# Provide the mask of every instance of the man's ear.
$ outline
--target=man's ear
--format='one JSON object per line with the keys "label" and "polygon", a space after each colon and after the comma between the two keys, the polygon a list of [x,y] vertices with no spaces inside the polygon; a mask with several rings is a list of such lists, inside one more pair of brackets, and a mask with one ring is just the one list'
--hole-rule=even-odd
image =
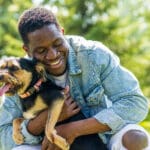
{"label": "man's ear", "polygon": [[22,47],[25,51],[30,58],[31,56],[31,54],[29,48],[25,45],[22,46]]}
{"label": "man's ear", "polygon": [[61,31],[64,36],[64,29],[65,28],[61,27]]}

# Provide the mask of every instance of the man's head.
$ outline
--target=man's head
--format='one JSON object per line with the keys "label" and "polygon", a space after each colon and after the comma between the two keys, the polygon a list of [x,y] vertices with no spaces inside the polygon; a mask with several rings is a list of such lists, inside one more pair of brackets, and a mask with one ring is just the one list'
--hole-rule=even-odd
{"label": "man's head", "polygon": [[20,18],[18,26],[19,32],[21,36],[24,43],[23,49],[24,47],[24,49],[30,57],[34,57],[35,58],[42,63],[43,63],[47,71],[51,74],[57,76],[62,74],[65,72],[67,64],[68,48],[68,44],[64,37],[64,33],[57,21],[56,18],[53,13],[45,8],[37,7],[38,8],[33,8],[26,11],[23,14]]}
{"label": "man's head", "polygon": [[18,29],[21,37],[24,43],[24,44],[28,44],[29,41],[27,36],[28,34],[29,33],[41,28],[46,25],[50,25],[52,24],[56,25],[56,26],[59,30],[60,28],[59,24],[54,14],[49,10],[42,7],[34,7],[36,8],[32,8],[25,11],[23,13],[20,17],[18,24]]}

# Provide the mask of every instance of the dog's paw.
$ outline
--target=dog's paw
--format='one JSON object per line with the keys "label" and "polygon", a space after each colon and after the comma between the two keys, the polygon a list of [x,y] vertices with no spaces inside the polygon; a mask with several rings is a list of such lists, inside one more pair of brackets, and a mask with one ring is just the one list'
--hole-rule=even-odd
{"label": "dog's paw", "polygon": [[[70,149],[70,146],[67,141],[63,138],[56,141],[54,140],[54,143],[59,146],[62,150],[69,150]],[[55,139],[55,138],[54,138]]]}
{"label": "dog's paw", "polygon": [[54,130],[51,135],[51,138],[54,144],[55,144],[63,150],[69,150],[70,146],[68,142],[66,141],[67,140],[62,137],[58,135],[57,136],[56,130]]}
{"label": "dog's paw", "polygon": [[13,134],[13,139],[15,143],[19,145],[23,143],[24,142],[24,138],[22,134],[18,133],[19,134]]}

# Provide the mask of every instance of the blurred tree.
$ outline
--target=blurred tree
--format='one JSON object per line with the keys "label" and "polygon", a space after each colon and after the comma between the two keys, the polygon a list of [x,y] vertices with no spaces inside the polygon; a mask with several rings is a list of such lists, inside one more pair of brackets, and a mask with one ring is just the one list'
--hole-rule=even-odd
{"label": "blurred tree", "polygon": [[24,9],[28,8],[33,4],[28,0],[24,2],[23,2],[20,0],[10,0],[4,1],[6,0],[0,0],[0,17],[1,15],[0,22],[0,56],[6,55],[9,56],[11,55],[20,56],[24,54],[23,51],[19,50],[21,49],[21,44],[18,33],[17,28],[17,21],[20,14]]}

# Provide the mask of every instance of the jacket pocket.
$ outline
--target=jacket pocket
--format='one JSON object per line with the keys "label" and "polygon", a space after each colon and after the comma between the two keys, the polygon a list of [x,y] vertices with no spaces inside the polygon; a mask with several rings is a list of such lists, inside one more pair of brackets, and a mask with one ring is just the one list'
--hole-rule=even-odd
{"label": "jacket pocket", "polygon": [[88,106],[92,106],[100,104],[102,100],[103,94],[104,96],[104,90],[102,86],[98,86],[94,88],[93,88],[86,97],[85,100],[86,98],[86,102]]}

